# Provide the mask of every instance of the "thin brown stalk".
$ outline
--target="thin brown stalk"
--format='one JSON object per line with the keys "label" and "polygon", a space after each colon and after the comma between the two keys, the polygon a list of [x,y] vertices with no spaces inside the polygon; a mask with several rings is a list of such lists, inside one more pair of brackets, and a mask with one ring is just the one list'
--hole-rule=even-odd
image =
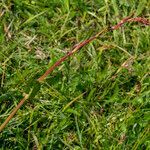
{"label": "thin brown stalk", "polygon": [[[69,57],[71,56],[78,51],[84,46],[86,45],[97,38],[101,35],[110,31],[119,29],[122,25],[128,22],[138,22],[143,24],[144,25],[150,25],[150,24],[149,20],[140,17],[132,18],[133,14],[132,15],[127,17],[123,19],[116,25],[109,28],[107,28],[98,33],[94,36],[74,46],[71,51],[66,54],[66,55],[61,58],[45,72],[41,77],[37,79],[40,82],[42,82],[51,72],[63,62]],[[29,94],[26,94],[25,96],[11,113],[7,119],[5,121],[0,127],[0,132],[2,131],[11,119],[16,113],[24,103],[29,97]]]}
{"label": "thin brown stalk", "polygon": [[137,18],[131,18],[127,21],[130,22],[138,22],[144,25],[150,25],[150,21],[147,19],[139,17],[135,17]]}
{"label": "thin brown stalk", "polygon": [[75,53],[84,46],[86,45],[95,39],[99,36],[107,32],[108,30],[108,28],[107,28],[103,30],[94,36],[82,42],[77,45],[74,46],[74,48],[59,60],[52,66],[39,78],[38,79],[39,82],[43,81],[51,72],[63,62],[70,56],[74,54]]}
{"label": "thin brown stalk", "polygon": [[116,30],[122,26],[124,24],[128,22],[138,22],[146,26],[148,26],[146,25],[150,26],[150,21],[147,19],[141,17],[129,18],[131,17],[127,17],[123,19],[116,25],[111,27],[112,30]]}
{"label": "thin brown stalk", "polygon": [[132,13],[131,15],[123,19],[116,25],[111,27],[112,30],[116,30],[121,27],[121,26],[127,22],[128,22],[129,18],[130,20],[133,15]]}
{"label": "thin brown stalk", "polygon": [[3,130],[8,123],[13,117],[20,108],[28,98],[29,96],[30,95],[26,94],[23,99],[22,98],[18,105],[14,108],[12,112],[4,122],[0,127],[0,132]]}

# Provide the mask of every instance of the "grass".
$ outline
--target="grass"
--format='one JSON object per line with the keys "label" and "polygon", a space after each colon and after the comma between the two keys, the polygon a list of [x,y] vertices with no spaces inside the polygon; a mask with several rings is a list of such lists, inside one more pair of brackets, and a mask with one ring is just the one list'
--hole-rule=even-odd
{"label": "grass", "polygon": [[[76,150],[85,149],[117,149],[138,150],[150,148],[149,124],[149,120],[150,79],[149,75],[150,61],[150,27],[135,23],[128,23],[120,29],[104,35],[92,42],[59,66],[42,84],[40,90],[33,99],[28,100],[20,109],[0,135],[0,149],[72,149]],[[150,4],[148,0],[134,1],[120,1],[112,0],[108,1],[90,0],[81,0],[77,1],[61,0],[24,1],[18,0],[11,1],[7,0],[3,0],[0,4],[0,80],[1,84],[0,91],[0,125],[8,117],[11,111],[18,103],[22,97],[23,93],[27,92],[34,80],[41,76],[50,66],[69,51],[72,46],[92,36],[110,24],[114,25],[123,18],[134,12],[136,16],[141,16],[149,18],[149,10]]]}

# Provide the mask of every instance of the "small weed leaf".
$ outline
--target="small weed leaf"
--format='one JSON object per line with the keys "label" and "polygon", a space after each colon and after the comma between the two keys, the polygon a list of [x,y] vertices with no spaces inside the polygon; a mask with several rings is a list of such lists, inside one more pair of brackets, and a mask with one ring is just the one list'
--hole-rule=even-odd
{"label": "small weed leaf", "polygon": [[12,98],[12,94],[10,93],[5,93],[7,94],[2,94],[0,97],[0,102],[8,100]]}
{"label": "small weed leaf", "polygon": [[37,94],[40,90],[41,86],[41,84],[37,81],[35,81],[32,86],[32,91],[29,97],[29,99],[33,99]]}
{"label": "small weed leaf", "polygon": [[13,99],[14,96],[16,98],[17,97],[21,98],[23,96],[18,92],[20,91],[9,91],[5,94],[2,94],[0,97],[0,102],[5,101],[5,102]]}

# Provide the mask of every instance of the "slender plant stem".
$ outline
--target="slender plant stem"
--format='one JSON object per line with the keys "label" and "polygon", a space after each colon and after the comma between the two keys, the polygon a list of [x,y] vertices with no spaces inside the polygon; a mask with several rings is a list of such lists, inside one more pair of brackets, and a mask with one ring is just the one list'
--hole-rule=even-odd
{"label": "slender plant stem", "polygon": [[3,130],[8,123],[13,117],[20,108],[28,98],[29,96],[30,95],[26,94],[23,99],[22,98],[18,105],[14,108],[12,112],[4,122],[0,127],[0,132]]}
{"label": "slender plant stem", "polygon": [[[81,49],[81,48],[89,43],[99,37],[99,36],[111,31],[119,29],[121,26],[128,22],[138,22],[146,26],[146,25],[150,26],[150,21],[147,19],[139,17],[132,18],[133,14],[123,19],[117,24],[111,27],[108,27],[104,29],[98,33],[94,36],[82,42],[81,42],[73,47],[71,51],[69,51],[66,55],[61,58],[45,72],[42,76],[37,79],[38,82],[42,82],[52,71],[68,58]],[[21,99],[19,103],[13,110],[9,116],[0,127],[0,133],[3,130],[8,123],[13,117],[20,108],[29,97],[30,94],[26,94],[23,99]]]}
{"label": "slender plant stem", "polygon": [[52,66],[39,78],[38,79],[39,82],[43,81],[51,72],[63,62],[70,56],[74,54],[75,53],[84,46],[86,45],[95,39],[99,36],[107,32],[108,32],[108,28],[105,29],[98,33],[94,36],[82,42],[75,46],[74,46],[73,50],[72,50],[69,52],[59,60]]}

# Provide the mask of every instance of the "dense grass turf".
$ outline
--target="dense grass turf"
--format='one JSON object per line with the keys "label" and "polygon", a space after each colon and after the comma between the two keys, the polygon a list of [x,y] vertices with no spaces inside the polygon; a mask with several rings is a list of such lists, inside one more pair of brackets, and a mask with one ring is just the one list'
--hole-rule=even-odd
{"label": "dense grass turf", "polygon": [[[120,29],[104,35],[88,45],[84,47],[55,70],[42,84],[41,89],[36,96],[25,103],[9,123],[0,135],[0,149],[14,149],[52,149],[56,150],[60,149],[71,149],[78,150],[82,149],[93,150],[101,149],[105,150],[110,149],[123,150],[150,149],[150,142],[149,129],[150,115],[149,111],[150,87],[150,28],[136,23],[128,23]],[[141,16],[149,18],[149,13],[150,4],[148,0],[133,0],[129,1],[123,0],[69,0],[2,0],[0,3],[0,80],[1,84],[0,91],[0,124],[2,124],[9,114],[13,107],[15,107],[22,97],[23,93],[27,91],[32,83],[31,81],[41,76],[45,71],[49,67],[61,57],[70,50],[73,45],[88,38],[104,28],[108,25],[113,25],[123,18],[135,11],[135,16]]]}

